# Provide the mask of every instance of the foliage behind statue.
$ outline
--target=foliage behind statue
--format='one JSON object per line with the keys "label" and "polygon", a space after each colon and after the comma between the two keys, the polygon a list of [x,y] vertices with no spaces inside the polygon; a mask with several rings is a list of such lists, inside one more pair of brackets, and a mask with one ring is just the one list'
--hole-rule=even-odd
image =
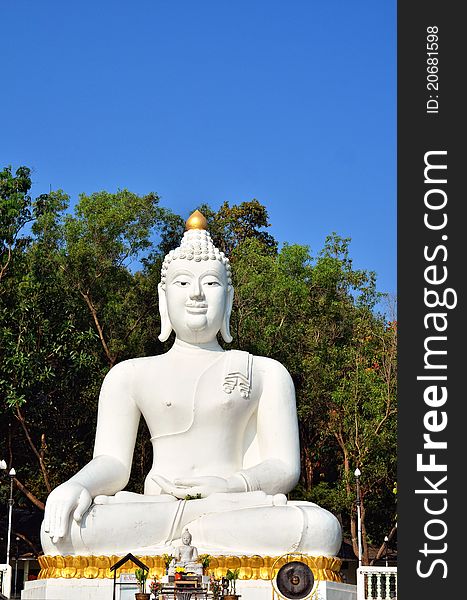
{"label": "foliage behind statue", "polygon": [[[3,256],[12,255],[0,282],[1,326],[0,342],[2,410],[0,443],[2,455],[8,457],[8,421],[11,425],[14,466],[23,465],[17,480],[40,506],[49,490],[89,459],[94,421],[78,414],[94,414],[99,383],[111,364],[128,357],[161,353],[165,348],[157,339],[160,318],[153,307],[162,256],[171,238],[164,234],[164,227],[184,220],[155,204],[159,212],[146,239],[150,245],[127,255],[135,261],[130,269],[124,262],[129,242],[122,253],[115,252],[122,240],[112,241],[118,230],[107,231],[106,224],[123,197],[106,193],[85,197],[84,207],[65,222],[66,195],[57,191],[41,196],[32,206],[25,170],[16,176],[4,169],[1,193],[2,208],[10,203],[8,188],[20,190],[19,204],[6,220],[2,209],[1,220],[17,238],[2,233]],[[372,506],[365,520],[373,542],[383,537],[394,514],[395,444],[394,386],[395,326],[374,315],[375,283],[371,273],[354,270],[349,257],[349,241],[331,235],[322,252],[312,257],[305,246],[285,246],[277,254],[257,236],[245,237],[246,230],[227,207],[220,213],[232,243],[236,294],[231,327],[235,347],[275,357],[290,370],[296,384],[302,449],[301,494],[342,514],[345,525],[350,528],[353,501],[352,484],[345,467],[343,450],[336,434],[342,429],[345,448],[353,464],[363,463],[366,480],[361,482],[363,487],[374,491],[363,499]],[[136,489],[148,467],[151,451],[140,435],[138,453],[141,459],[133,465],[132,488]],[[87,263],[96,266],[104,258],[105,271],[93,283],[79,265],[83,250]],[[356,406],[365,408],[357,413],[365,443],[355,439],[353,421]],[[21,227],[30,210],[34,232]],[[21,410],[32,444],[28,442],[17,411]],[[84,410],[66,409],[71,396]],[[119,231],[131,235],[131,221],[126,220]],[[90,227],[99,211],[103,213],[100,227]],[[147,225],[148,204],[138,200]],[[381,428],[376,430],[389,405],[389,416]],[[162,234],[159,248],[153,240],[157,230]],[[264,226],[253,225],[253,231],[264,232]],[[351,392],[356,385],[360,392],[357,398]],[[258,223],[264,224],[264,210]],[[138,260],[144,263],[138,272]]]}

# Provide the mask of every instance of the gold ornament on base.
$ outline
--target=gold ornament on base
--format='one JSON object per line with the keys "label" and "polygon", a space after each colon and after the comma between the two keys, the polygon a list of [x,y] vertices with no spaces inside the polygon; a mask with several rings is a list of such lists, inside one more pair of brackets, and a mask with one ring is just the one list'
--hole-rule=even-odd
{"label": "gold ornament on base", "polygon": [[[113,574],[110,570],[111,566],[120,560],[122,556],[57,556],[43,555],[38,558],[41,569],[37,579],[63,578],[108,579],[113,579]],[[239,580],[272,580],[282,566],[288,562],[287,555],[276,557],[255,555],[255,556],[211,556],[209,571],[217,578],[225,577],[227,570],[240,569]],[[341,578],[339,573],[342,561],[338,558],[332,557],[300,555],[300,560],[310,567],[316,581],[327,581],[340,582]],[[163,555],[154,555],[137,557],[149,567],[149,578],[164,576],[166,569]],[[133,572],[133,568],[129,565],[127,569],[123,566],[119,573]]]}

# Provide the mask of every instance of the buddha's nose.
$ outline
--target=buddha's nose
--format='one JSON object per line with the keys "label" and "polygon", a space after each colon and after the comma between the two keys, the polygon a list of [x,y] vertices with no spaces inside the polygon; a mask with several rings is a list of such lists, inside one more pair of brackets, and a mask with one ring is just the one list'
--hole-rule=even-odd
{"label": "buddha's nose", "polygon": [[199,280],[195,278],[192,283],[192,284],[190,288],[190,298],[195,300],[196,299],[202,299],[204,296],[203,292],[202,287]]}

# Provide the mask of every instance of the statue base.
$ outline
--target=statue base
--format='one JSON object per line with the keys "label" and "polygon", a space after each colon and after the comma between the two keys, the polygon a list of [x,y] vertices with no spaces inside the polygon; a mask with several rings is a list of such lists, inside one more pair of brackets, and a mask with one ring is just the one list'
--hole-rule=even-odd
{"label": "statue base", "polygon": [[[338,557],[316,556],[289,553],[281,556],[245,555],[210,555],[210,563],[206,571],[218,578],[225,577],[228,570],[239,569],[239,580],[262,580],[269,581],[276,576],[278,571],[292,556],[304,563],[312,570],[315,580],[341,582],[340,571],[341,561]],[[111,567],[121,560],[122,556],[117,555],[107,556],[57,556],[43,555],[38,558],[41,570],[37,579],[113,579],[114,574]],[[136,555],[149,569],[148,580],[156,576],[159,580],[165,573],[165,564],[162,555]],[[117,575],[134,572],[135,566],[129,562],[122,565],[118,570]]]}
{"label": "statue base", "polygon": [[[22,600],[56,600],[61,597],[70,600],[109,600],[113,595],[113,573],[109,568],[120,560],[121,556],[40,556],[39,560],[41,571],[37,580],[27,582],[21,596]],[[241,600],[271,600],[272,596],[279,600],[280,596],[274,593],[272,582],[281,566],[287,562],[287,556],[278,557],[262,556],[221,556],[211,556],[208,572],[218,578],[225,576],[228,569],[241,569],[236,588],[237,594],[241,595]],[[356,600],[356,586],[340,583],[340,572],[341,560],[334,557],[299,555],[298,559],[308,565],[312,571],[317,585],[312,600]],[[149,567],[149,580],[156,576],[160,579],[165,572],[163,557],[156,556],[137,556],[141,561]],[[135,583],[116,585],[115,600],[133,600],[138,589]],[[134,572],[135,566],[130,562],[118,569],[117,582],[122,575]],[[171,594],[161,600],[173,600]]]}
{"label": "statue base", "polygon": [[[108,600],[112,598],[113,588],[113,581],[108,579],[68,579],[58,578],[31,581],[27,582],[21,596],[21,600],[55,600],[59,599],[74,600]],[[337,582],[319,581],[316,589],[312,596],[312,600],[357,600],[356,586]],[[259,580],[243,580],[237,582],[237,593],[241,596],[240,600],[271,600],[273,593],[271,581]],[[116,586],[116,593],[115,600],[134,600],[134,594],[138,591],[136,586],[130,586],[126,587]],[[274,593],[274,600],[282,599]],[[162,600],[174,600],[171,596]]]}

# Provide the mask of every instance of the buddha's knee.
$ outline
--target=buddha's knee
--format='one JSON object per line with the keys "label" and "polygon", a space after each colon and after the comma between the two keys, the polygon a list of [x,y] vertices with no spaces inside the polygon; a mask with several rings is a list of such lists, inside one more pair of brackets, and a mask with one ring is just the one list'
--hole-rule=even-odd
{"label": "buddha's knee", "polygon": [[289,552],[305,552],[312,555],[334,556],[339,550],[341,543],[341,529],[338,521],[330,512],[310,503],[289,503],[284,506],[272,506],[241,509],[230,513],[208,514],[189,524],[190,531],[197,543],[213,553],[220,550],[238,553],[272,555],[279,555]]}
{"label": "buddha's knee", "polygon": [[300,511],[303,519],[302,535],[295,551],[302,552],[313,555],[334,556],[338,554],[342,541],[342,532],[340,524],[337,518],[330,512],[312,503],[298,502],[296,503],[290,502],[287,507]]}
{"label": "buddha's knee", "polygon": [[45,531],[43,525],[41,529],[41,541],[45,554],[54,555],[68,555],[111,554],[117,552],[126,552],[128,547],[142,549],[149,547],[155,544],[163,544],[170,534],[171,526],[174,521],[179,503],[132,502],[127,504],[93,504],[78,524],[72,517],[66,535],[55,543]]}

